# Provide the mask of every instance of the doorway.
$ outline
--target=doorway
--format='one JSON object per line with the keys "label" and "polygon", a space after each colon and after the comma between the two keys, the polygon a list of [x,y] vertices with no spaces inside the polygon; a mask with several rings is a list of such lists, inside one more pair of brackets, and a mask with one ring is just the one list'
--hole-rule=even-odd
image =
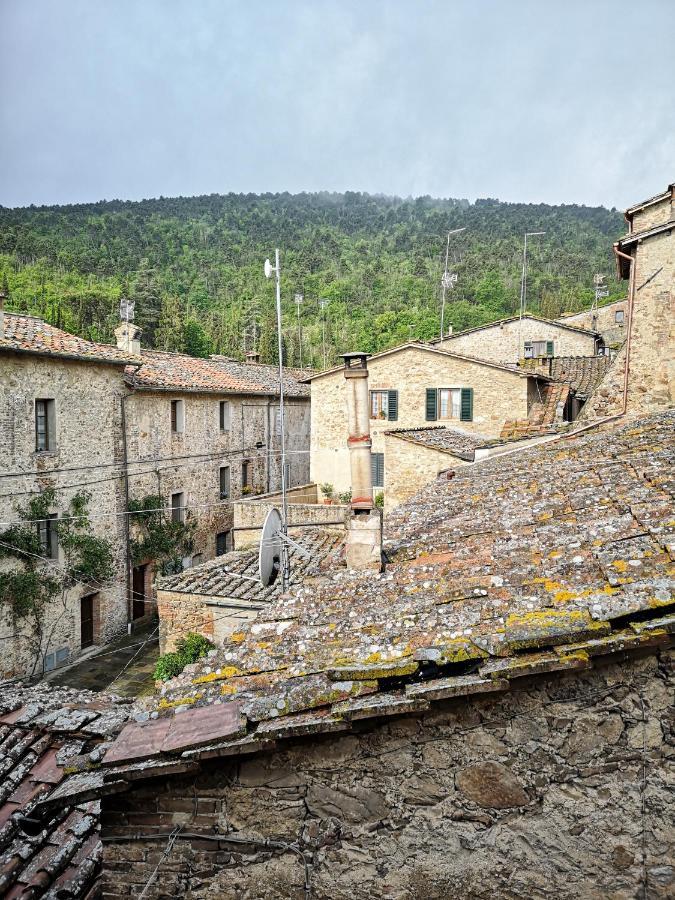
{"label": "doorway", "polygon": [[80,601],[81,613],[80,617],[81,621],[81,648],[84,649],[94,644],[94,605],[95,593],[82,597]]}
{"label": "doorway", "polygon": [[141,618],[145,615],[145,601],[146,565],[133,567],[132,590],[132,595],[133,599],[132,606],[132,617],[134,620]]}

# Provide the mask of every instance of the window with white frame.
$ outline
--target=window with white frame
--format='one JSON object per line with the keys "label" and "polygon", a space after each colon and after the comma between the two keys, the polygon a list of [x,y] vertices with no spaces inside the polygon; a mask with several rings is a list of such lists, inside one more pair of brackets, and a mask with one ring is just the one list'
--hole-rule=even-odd
{"label": "window with white frame", "polygon": [[183,523],[185,520],[185,496],[183,492],[178,492],[171,495],[171,517],[173,522],[178,523]]}
{"label": "window with white frame", "polygon": [[56,449],[55,415],[55,400],[41,398],[35,400],[35,448],[37,452],[42,452],[51,451]]}
{"label": "window with white frame", "polygon": [[461,409],[461,389],[441,389],[439,391],[439,410],[438,419],[460,419]]}
{"label": "window with white frame", "polygon": [[171,400],[171,430],[173,434],[179,434],[184,432],[185,426],[185,405],[183,400]]}
{"label": "window with white frame", "polygon": [[220,499],[228,499],[230,495],[230,466],[221,466],[219,472],[219,479]]}

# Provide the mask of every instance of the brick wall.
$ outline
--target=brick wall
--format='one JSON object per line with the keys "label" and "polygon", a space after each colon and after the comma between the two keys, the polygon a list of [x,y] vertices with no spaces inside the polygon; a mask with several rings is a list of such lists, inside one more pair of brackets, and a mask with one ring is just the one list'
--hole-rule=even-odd
{"label": "brick wall", "polygon": [[[587,673],[538,681],[520,679],[508,694],[493,700],[439,702],[427,714],[356,724],[354,733],[280,742],[276,750],[250,757],[205,760],[198,771],[133,783],[133,792],[109,795],[102,800],[103,896],[108,900],[137,896],[147,887],[146,898],[175,897],[197,898],[250,897],[259,900],[333,900],[483,898],[599,898],[664,900],[675,892],[675,815],[668,784],[669,735],[672,727],[673,653],[597,666]],[[206,839],[177,840],[169,857],[161,862],[157,880],[147,885],[174,828],[207,836],[230,833],[251,843],[219,843]],[[268,839],[295,846],[271,850],[261,843]],[[310,878],[310,894],[304,894],[304,861]]]}
{"label": "brick wall", "polygon": [[[497,437],[507,419],[526,419],[528,412],[528,379],[505,370],[412,348],[369,360],[369,390],[394,389],[399,390],[398,419],[395,425],[391,421],[370,419],[373,452],[385,452],[385,479],[387,465],[384,438],[384,432],[393,428],[411,428],[430,424],[425,419],[425,393],[427,388],[471,387],[474,391],[473,421],[443,420],[436,424],[455,425],[466,430]],[[337,491],[350,490],[350,466],[347,445],[347,425],[345,379],[342,371],[312,380],[311,480],[319,485],[325,482],[331,483]]]}
{"label": "brick wall", "polygon": [[522,322],[514,321],[501,323],[465,334],[458,334],[443,341],[438,346],[449,351],[478,357],[482,359],[515,363],[524,356],[524,343],[528,341],[554,341],[554,356],[593,356],[595,352],[595,339],[592,333],[588,335],[561,327],[555,324],[525,317]]}

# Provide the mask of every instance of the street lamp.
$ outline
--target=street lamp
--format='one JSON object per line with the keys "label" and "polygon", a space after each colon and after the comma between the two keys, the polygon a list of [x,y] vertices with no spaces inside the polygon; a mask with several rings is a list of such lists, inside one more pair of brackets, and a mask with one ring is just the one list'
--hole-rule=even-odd
{"label": "street lamp", "polygon": [[444,318],[446,291],[448,287],[452,288],[456,282],[458,277],[456,273],[449,274],[448,269],[449,249],[450,237],[466,230],[464,227],[448,232],[446,246],[445,265],[441,283],[442,287],[442,296],[440,326],[440,339],[442,340],[444,336]]}
{"label": "street lamp", "polygon": [[520,305],[519,320],[518,343],[518,358],[520,358],[520,349],[522,345],[522,321],[526,308],[527,282],[527,245],[528,237],[545,235],[545,231],[537,232],[526,232],[524,236],[524,242],[523,257],[521,279]]}

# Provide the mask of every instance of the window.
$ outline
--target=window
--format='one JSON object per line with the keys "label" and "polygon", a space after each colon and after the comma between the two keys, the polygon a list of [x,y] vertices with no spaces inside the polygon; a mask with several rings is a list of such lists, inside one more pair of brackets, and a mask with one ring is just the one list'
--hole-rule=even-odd
{"label": "window", "polygon": [[219,406],[219,427],[221,432],[229,431],[231,427],[231,405],[229,401],[220,401]]}
{"label": "window", "polygon": [[220,499],[228,499],[230,495],[230,466],[224,466],[220,468],[219,473],[220,495]]}
{"label": "window", "polygon": [[373,487],[384,487],[384,453],[371,453],[371,466]]}
{"label": "window", "polygon": [[624,310],[615,310],[615,324],[623,324],[625,319],[625,314]]}
{"label": "window", "polygon": [[53,399],[35,399],[35,443],[36,451],[41,452],[49,451],[55,449],[55,403]]}
{"label": "window", "polygon": [[250,483],[250,461],[246,460],[242,462],[241,477],[242,489],[246,488],[250,488],[251,484]]}
{"label": "window", "polygon": [[48,558],[54,559],[58,558],[58,547],[57,514],[52,514],[37,522],[37,531],[41,549],[41,555]]}
{"label": "window", "polygon": [[426,391],[426,420],[429,421],[457,419],[466,422],[473,421],[473,388],[438,389],[429,387]]}
{"label": "window", "polygon": [[226,553],[230,552],[232,548],[231,532],[230,530],[216,534],[216,556],[224,555]]}
{"label": "window", "polygon": [[524,349],[524,358],[535,358],[555,355],[554,354],[554,341],[531,341],[529,342],[525,342]]}
{"label": "window", "polygon": [[376,419],[394,421],[398,419],[398,391],[394,390],[375,390],[370,392],[370,419]]}
{"label": "window", "polygon": [[173,522],[182,523],[185,521],[185,514],[184,493],[180,492],[171,495],[171,517]]}
{"label": "window", "polygon": [[176,434],[184,432],[185,424],[184,402],[183,400],[171,400],[171,431]]}

